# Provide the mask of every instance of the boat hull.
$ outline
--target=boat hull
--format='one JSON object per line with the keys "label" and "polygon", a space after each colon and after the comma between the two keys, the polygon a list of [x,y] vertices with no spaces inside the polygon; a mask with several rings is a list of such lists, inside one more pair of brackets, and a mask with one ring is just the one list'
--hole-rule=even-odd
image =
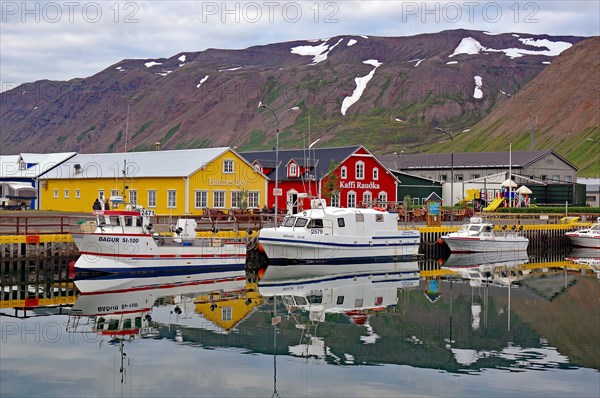
{"label": "boat hull", "polygon": [[321,236],[315,237],[301,233],[286,234],[277,232],[277,230],[261,230],[259,237],[259,243],[269,259],[269,265],[283,266],[294,265],[344,265],[377,264],[391,264],[412,259],[418,253],[420,238],[419,231],[401,231],[368,237],[348,236]]}
{"label": "boat hull", "polygon": [[115,273],[127,273],[169,271],[173,272],[186,269],[199,268],[209,271],[240,270],[244,268],[246,256],[246,246],[242,243],[226,243],[208,240],[204,242],[195,242],[193,246],[175,245],[159,246],[153,237],[149,235],[128,235],[87,233],[72,234],[81,256],[75,263],[75,271],[83,272],[87,271]]}
{"label": "boat hull", "polygon": [[448,245],[452,253],[490,252],[527,251],[529,241],[526,237],[519,236],[511,238],[474,238],[462,237],[446,236],[441,239]]}
{"label": "boat hull", "polygon": [[566,235],[572,242],[574,246],[588,248],[593,248],[600,249],[600,235],[592,235],[588,236],[580,234],[576,232],[568,233]]}

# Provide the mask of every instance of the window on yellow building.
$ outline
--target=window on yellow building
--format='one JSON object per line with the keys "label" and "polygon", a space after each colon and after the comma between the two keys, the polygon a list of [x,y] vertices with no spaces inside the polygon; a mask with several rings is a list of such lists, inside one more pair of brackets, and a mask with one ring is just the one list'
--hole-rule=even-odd
{"label": "window on yellow building", "polygon": [[248,207],[253,208],[259,208],[260,206],[260,192],[256,191],[252,191],[248,192]]}
{"label": "window on yellow building", "polygon": [[226,307],[221,307],[222,309],[222,320],[225,321],[231,321],[232,319],[232,307],[228,306]]}
{"label": "window on yellow building", "polygon": [[59,197],[59,193],[58,189],[55,189],[53,192],[53,196],[54,198],[58,198]]}
{"label": "window on yellow building", "polygon": [[234,161],[231,159],[224,159],[223,162],[223,172],[226,173],[231,174],[229,173],[234,173]]}
{"label": "window on yellow building", "polygon": [[132,205],[136,205],[138,201],[137,200],[137,190],[130,190],[129,193],[129,201]]}
{"label": "window on yellow building", "polygon": [[147,206],[150,208],[151,207],[156,207],[157,195],[156,190],[148,190],[147,193],[148,202]]}
{"label": "window on yellow building", "polygon": [[239,208],[242,207],[243,197],[243,193],[240,191],[232,191],[231,194],[231,207],[235,208]]}
{"label": "window on yellow building", "polygon": [[177,206],[176,199],[176,190],[168,190],[167,193],[167,207],[170,208],[174,208]]}
{"label": "window on yellow building", "polygon": [[67,189],[65,189],[64,192],[64,198],[69,198],[70,194],[69,190]]}
{"label": "window on yellow building", "polygon": [[208,191],[197,190],[196,192],[195,190],[195,208],[203,208],[208,207],[208,198],[207,200]]}
{"label": "window on yellow building", "polygon": [[225,191],[213,191],[213,207],[221,207],[221,208],[225,207],[225,203],[226,203],[225,199],[226,195]]}
{"label": "window on yellow building", "polygon": [[77,189],[75,191],[75,198],[79,199],[80,197],[80,191],[81,190]]}

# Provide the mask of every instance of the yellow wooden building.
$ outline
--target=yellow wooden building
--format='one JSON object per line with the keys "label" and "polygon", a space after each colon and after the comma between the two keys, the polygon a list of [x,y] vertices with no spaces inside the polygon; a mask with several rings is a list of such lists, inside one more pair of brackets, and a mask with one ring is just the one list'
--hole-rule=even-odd
{"label": "yellow wooden building", "polygon": [[44,175],[41,179],[39,201],[41,210],[75,211],[89,212],[96,198],[107,200],[112,197],[122,197],[124,203],[131,203],[155,210],[156,214],[191,215],[202,215],[203,209],[260,208],[266,204],[267,177],[257,170],[235,151],[227,147],[217,148],[99,154],[78,154]]}

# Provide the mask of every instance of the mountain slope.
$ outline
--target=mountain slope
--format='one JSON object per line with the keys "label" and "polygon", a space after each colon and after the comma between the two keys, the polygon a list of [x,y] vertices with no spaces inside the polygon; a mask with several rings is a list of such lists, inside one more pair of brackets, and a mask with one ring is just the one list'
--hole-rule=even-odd
{"label": "mountain slope", "polygon": [[499,105],[486,117],[463,136],[457,138],[455,143],[458,150],[472,151],[493,150],[506,150],[511,142],[514,150],[535,149],[553,149],[578,166],[582,175],[597,176],[600,172],[600,75],[600,37],[595,37],[578,43],[553,60],[551,64],[513,96]]}
{"label": "mountain slope", "polygon": [[279,121],[281,147],[301,146],[308,140],[321,139],[320,145],[363,144],[375,151],[404,149],[407,144],[417,145],[436,136],[434,125],[456,129],[474,125],[508,97],[504,93],[516,93],[547,66],[543,63],[582,38],[515,34],[492,35],[477,31],[455,30],[408,37],[380,37],[342,36],[319,41],[299,41],[252,47],[244,50],[210,50],[175,55],[167,59],[149,60],[124,60],[88,78],[59,82],[42,81],[25,84],[0,95],[1,153],[74,151],[93,152],[153,149],[157,141],[164,149],[191,148],[226,145],[246,149],[268,148],[274,145],[276,121],[273,114],[258,105],[267,104],[279,115],[287,108],[298,105],[301,112],[287,112]]}

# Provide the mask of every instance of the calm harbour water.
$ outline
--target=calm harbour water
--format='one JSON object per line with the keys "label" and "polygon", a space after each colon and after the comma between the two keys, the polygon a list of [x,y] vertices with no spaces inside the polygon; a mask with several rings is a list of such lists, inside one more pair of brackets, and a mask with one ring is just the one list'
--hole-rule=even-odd
{"label": "calm harbour water", "polygon": [[[405,279],[412,267],[424,264],[403,264],[383,276],[359,269],[345,275],[333,274],[309,283],[299,277],[278,283],[272,290],[264,290],[243,272],[224,275],[195,273],[141,278],[98,278],[75,282],[83,292],[71,309],[80,311],[77,316],[68,313],[71,308],[35,308],[25,312],[4,307],[1,321],[0,390],[1,397],[100,397],[113,396],[176,397],[424,397],[600,397],[600,341],[599,280],[594,273],[552,268],[516,269],[511,261],[478,279],[424,277],[412,281]],[[53,274],[55,290],[65,264],[2,264],[3,300],[17,297],[11,290],[16,279],[33,281],[41,275]],[[292,304],[281,295],[304,291],[314,301],[311,312],[302,310],[301,299]],[[561,262],[569,253],[558,253],[532,262]],[[28,295],[36,295],[30,284]]]}

